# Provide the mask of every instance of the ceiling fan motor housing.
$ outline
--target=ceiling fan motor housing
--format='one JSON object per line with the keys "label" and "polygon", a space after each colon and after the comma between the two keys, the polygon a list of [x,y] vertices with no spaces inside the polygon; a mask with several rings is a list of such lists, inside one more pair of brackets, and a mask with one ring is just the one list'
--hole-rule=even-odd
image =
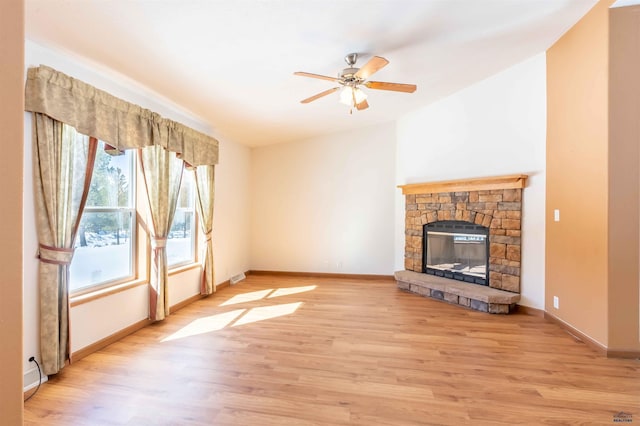
{"label": "ceiling fan motor housing", "polygon": [[365,80],[354,75],[359,71],[359,68],[345,68],[339,75],[340,80],[339,83],[345,86],[349,86],[354,87],[363,83]]}
{"label": "ceiling fan motor housing", "polygon": [[354,75],[360,70],[354,66],[358,58],[358,53],[352,53],[345,56],[345,61],[349,66],[341,71],[337,76],[341,79],[340,84],[348,86],[355,86],[362,83],[364,80],[357,77]]}

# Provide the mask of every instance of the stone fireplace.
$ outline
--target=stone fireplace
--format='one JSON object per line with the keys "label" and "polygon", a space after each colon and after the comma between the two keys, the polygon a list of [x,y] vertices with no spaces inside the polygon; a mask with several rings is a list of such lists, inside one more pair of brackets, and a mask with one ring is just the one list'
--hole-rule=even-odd
{"label": "stone fireplace", "polygon": [[[526,175],[507,176],[405,185],[401,186],[405,199],[405,271],[396,271],[396,279],[401,289],[479,310],[494,313],[509,313],[520,299],[522,191],[526,183]],[[425,238],[431,228],[434,236]]]}

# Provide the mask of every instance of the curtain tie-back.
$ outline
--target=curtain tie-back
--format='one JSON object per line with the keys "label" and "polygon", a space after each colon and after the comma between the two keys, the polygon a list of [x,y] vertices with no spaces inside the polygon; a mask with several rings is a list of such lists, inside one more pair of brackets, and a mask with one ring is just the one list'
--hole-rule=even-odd
{"label": "curtain tie-back", "polygon": [[165,248],[167,243],[167,238],[157,237],[152,237],[151,240],[151,248],[154,249],[161,248]]}
{"label": "curtain tie-back", "polygon": [[42,244],[39,244],[38,257],[41,262],[59,265],[68,265],[71,263],[74,251],[74,249],[60,248],[50,246]]}
{"label": "curtain tie-back", "polygon": [[205,235],[205,241],[207,242],[212,240],[212,231],[210,232],[206,232]]}

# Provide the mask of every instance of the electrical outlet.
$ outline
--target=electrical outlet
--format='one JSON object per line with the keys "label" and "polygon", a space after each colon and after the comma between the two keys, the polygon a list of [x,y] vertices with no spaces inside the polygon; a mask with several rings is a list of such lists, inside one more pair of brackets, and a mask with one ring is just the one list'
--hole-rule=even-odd
{"label": "electrical outlet", "polygon": [[555,209],[554,212],[554,220],[555,222],[559,222],[560,220],[560,211],[559,209]]}
{"label": "electrical outlet", "polygon": [[559,298],[558,296],[554,296],[553,299],[553,306],[555,309],[559,309]]}

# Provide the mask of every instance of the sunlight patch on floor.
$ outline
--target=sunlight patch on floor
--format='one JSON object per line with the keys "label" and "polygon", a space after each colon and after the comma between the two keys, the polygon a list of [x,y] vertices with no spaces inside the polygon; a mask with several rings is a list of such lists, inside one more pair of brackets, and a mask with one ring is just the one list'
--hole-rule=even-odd
{"label": "sunlight patch on floor", "polygon": [[301,293],[303,292],[312,291],[318,287],[315,285],[309,285],[311,286],[290,287],[280,288],[276,290],[266,298],[271,298]]}
{"label": "sunlight patch on floor", "polygon": [[235,322],[232,327],[265,320],[287,315],[294,313],[302,304],[302,302],[298,302],[294,303],[260,307],[253,308]]}
{"label": "sunlight patch on floor", "polygon": [[223,329],[247,310],[245,309],[238,309],[231,311],[201,318],[195,320],[175,333],[163,339],[161,342],[165,342],[202,334]]}
{"label": "sunlight patch on floor", "polygon": [[237,294],[219,305],[221,306],[226,306],[243,303],[257,301],[266,298],[270,299],[272,298],[285,296],[314,290],[318,287],[314,284],[309,286],[285,287],[274,290],[275,289],[269,289]]}
{"label": "sunlight patch on floor", "polygon": [[[164,338],[160,342],[166,342],[221,330],[225,328],[248,324],[292,314],[304,303],[295,301],[294,303],[279,304],[249,308],[237,309],[231,311],[204,317],[193,321],[178,331]],[[226,306],[292,295],[315,290],[317,285],[286,287],[275,289],[268,289],[237,294],[218,306]]]}
{"label": "sunlight patch on floor", "polygon": [[229,299],[221,304],[220,306],[225,306],[242,303],[255,301],[260,300],[266,297],[269,293],[273,292],[273,289],[267,289],[265,290],[255,291],[246,293],[238,294]]}

